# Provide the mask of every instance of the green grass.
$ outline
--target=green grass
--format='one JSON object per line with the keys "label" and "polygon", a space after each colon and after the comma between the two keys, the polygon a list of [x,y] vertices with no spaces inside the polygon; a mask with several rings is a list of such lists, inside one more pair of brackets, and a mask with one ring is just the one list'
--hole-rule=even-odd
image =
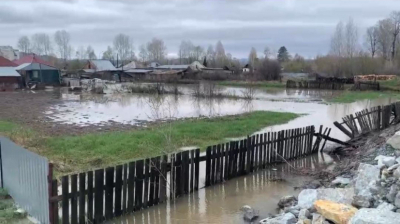
{"label": "green grass", "polygon": [[286,82],[270,81],[262,81],[254,82],[236,81],[221,81],[223,82],[218,82],[218,85],[228,86],[243,87],[253,86],[253,87],[272,88],[285,88],[286,86]]}
{"label": "green grass", "polygon": [[395,92],[383,91],[343,91],[343,93],[339,94],[336,96],[328,100],[329,102],[338,103],[351,103],[357,101],[370,99],[387,98],[393,98],[400,99],[400,93]]}
{"label": "green grass", "polygon": [[391,90],[398,91],[400,90],[400,79],[398,78],[396,78],[396,79],[384,81],[379,81],[381,89],[387,90]]}
{"label": "green grass", "polygon": [[124,132],[115,132],[81,135],[83,136],[57,137],[51,137],[43,141],[43,148],[42,153],[51,160],[55,161],[58,172],[63,173],[73,172],[111,165],[119,164],[141,158],[146,158],[160,155],[174,151],[181,147],[188,146],[196,146],[202,149],[210,145],[224,142],[226,138],[246,136],[264,127],[287,122],[299,116],[292,113],[284,113],[274,112],[258,111],[241,115],[207,119],[183,120],[139,130],[128,131]]}
{"label": "green grass", "polygon": [[6,121],[0,121],[0,133],[9,133],[16,129],[17,127],[18,129],[18,125],[14,123]]}

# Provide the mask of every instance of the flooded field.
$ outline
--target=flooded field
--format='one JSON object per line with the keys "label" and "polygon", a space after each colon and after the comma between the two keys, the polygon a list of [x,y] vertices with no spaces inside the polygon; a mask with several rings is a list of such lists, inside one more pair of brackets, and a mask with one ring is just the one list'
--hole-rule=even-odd
{"label": "flooded field", "polygon": [[252,111],[263,110],[282,112],[291,112],[305,115],[282,125],[271,126],[259,131],[264,132],[303,127],[309,125],[333,127],[331,135],[343,139],[347,137],[333,126],[333,121],[339,121],[344,116],[374,106],[388,104],[395,100],[388,98],[373,100],[365,100],[347,104],[327,104],[325,100],[341,92],[337,91],[323,90],[268,89],[256,89],[252,99],[239,98],[246,92],[246,88],[220,87],[219,91],[230,97],[204,98],[192,97],[193,87],[189,85],[178,86],[181,95],[173,95],[127,94],[118,93],[97,95],[89,94],[61,92],[59,96],[63,103],[49,107],[45,114],[51,121],[70,125],[86,126],[91,125],[103,125],[110,122],[133,125],[144,125],[149,121],[195,117],[210,117],[239,114]]}
{"label": "flooded field", "polygon": [[[267,169],[256,172],[250,175],[235,178],[224,183],[205,188],[201,188],[198,192],[176,199],[176,201],[162,204],[113,220],[105,222],[111,224],[125,224],[142,223],[151,224],[155,223],[162,224],[206,223],[244,223],[242,213],[239,209],[244,205],[249,205],[253,208],[259,211],[260,219],[268,216],[268,214],[273,214],[277,213],[277,204],[280,198],[287,195],[294,195],[299,193],[302,189],[295,189],[311,179],[303,176],[296,175],[291,172],[291,167],[300,168],[305,167],[313,169],[317,168],[321,165],[334,165],[332,158],[323,154],[316,154],[305,158],[290,162],[290,166],[285,164],[274,166]],[[204,186],[204,174],[200,178],[201,187]]]}

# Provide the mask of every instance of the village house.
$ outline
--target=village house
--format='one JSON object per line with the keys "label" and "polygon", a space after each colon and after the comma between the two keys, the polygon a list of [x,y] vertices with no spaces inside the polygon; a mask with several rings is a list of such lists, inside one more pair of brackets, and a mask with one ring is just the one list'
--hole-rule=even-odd
{"label": "village house", "polygon": [[60,85],[60,71],[49,62],[42,59],[38,56],[34,54],[30,54],[23,57],[13,62],[19,66],[15,68],[21,75],[23,80],[24,86],[31,86],[35,84],[40,84],[44,86],[49,85]]}
{"label": "village house", "polygon": [[98,59],[100,60],[88,60],[84,67],[84,68],[79,71],[81,78],[96,78],[104,80],[115,81],[121,81],[121,76],[122,70],[120,69],[115,68],[113,64],[108,60],[104,60]]}
{"label": "village house", "polygon": [[4,57],[0,56],[0,91],[14,90],[21,87],[21,75],[14,69],[17,65]]}

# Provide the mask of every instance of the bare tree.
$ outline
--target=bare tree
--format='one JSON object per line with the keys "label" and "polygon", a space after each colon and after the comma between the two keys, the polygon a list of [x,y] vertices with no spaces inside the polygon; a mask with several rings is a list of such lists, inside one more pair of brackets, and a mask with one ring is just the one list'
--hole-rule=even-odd
{"label": "bare tree", "polygon": [[342,57],[344,53],[344,34],[343,32],[344,26],[342,21],[340,21],[337,25],[334,33],[331,39],[330,55],[331,54],[335,56]]}
{"label": "bare tree", "polygon": [[255,48],[253,47],[252,46],[249,56],[249,58],[248,58],[250,66],[253,68],[255,67],[255,63],[257,58],[257,52]]}
{"label": "bare tree", "polygon": [[77,49],[76,54],[76,58],[79,60],[83,60],[88,58],[87,53],[84,47],[85,46],[81,46]]}
{"label": "bare tree", "polygon": [[385,19],[378,22],[378,31],[377,48],[377,52],[385,59],[389,59],[390,57],[390,53],[392,41],[392,31],[391,33],[392,25],[392,21],[389,19]]}
{"label": "bare tree", "polygon": [[351,58],[353,58],[356,52],[357,52],[358,38],[358,29],[354,22],[352,18],[349,18],[348,22],[346,23],[345,32],[345,56]]}
{"label": "bare tree", "polygon": [[372,58],[374,57],[377,50],[378,34],[378,30],[377,26],[372,26],[367,29],[365,37],[365,44],[370,52]]}
{"label": "bare tree", "polygon": [[264,56],[265,58],[269,58],[270,57],[272,53],[269,47],[265,47],[264,50],[263,54],[264,52]]}
{"label": "bare tree", "polygon": [[115,50],[118,54],[122,61],[123,60],[128,60],[131,58],[134,51],[133,42],[129,36],[124,34],[118,34],[114,39],[113,45]]}
{"label": "bare tree", "polygon": [[216,45],[215,57],[216,65],[217,67],[221,67],[224,66],[226,60],[226,56],[224,47],[221,41],[218,41]]}
{"label": "bare tree", "polygon": [[400,11],[393,11],[390,17],[392,21],[393,25],[392,32],[393,37],[392,38],[392,49],[391,56],[392,60],[394,60],[396,49],[396,44],[398,37],[398,36],[400,32]]}
{"label": "bare tree", "polygon": [[165,44],[163,40],[157,38],[153,38],[151,42],[148,42],[146,47],[147,49],[148,55],[150,60],[161,61],[165,59],[167,53],[166,50],[167,49]]}
{"label": "bare tree", "polygon": [[93,60],[97,59],[97,57],[95,53],[93,48],[89,45],[86,50],[86,54],[89,60]]}
{"label": "bare tree", "polygon": [[139,57],[143,63],[144,62],[147,61],[148,57],[148,53],[145,45],[143,44],[142,44],[139,49]]}
{"label": "bare tree", "polygon": [[71,39],[70,35],[67,31],[63,30],[59,30],[55,32],[54,38],[55,42],[57,45],[59,54],[61,55],[59,56],[65,60],[66,60],[70,57],[72,50],[70,44],[70,39]]}
{"label": "bare tree", "polygon": [[211,45],[210,44],[207,50],[206,55],[208,63],[208,67],[214,67],[215,65],[215,59],[216,55],[215,54],[214,47]]}
{"label": "bare tree", "polygon": [[19,48],[21,52],[28,53],[29,53],[31,49],[30,50],[31,45],[30,47],[30,41],[28,37],[27,36],[23,36],[19,38],[18,43],[18,48]]}
{"label": "bare tree", "polygon": [[108,46],[106,51],[104,52],[103,53],[102,59],[109,60],[113,60],[114,58],[114,54],[113,49],[109,46]]}
{"label": "bare tree", "polygon": [[49,35],[48,35],[44,33],[36,33],[38,34],[34,34],[31,39],[32,41],[32,47],[34,52],[39,55],[48,55],[52,50],[52,44]]}

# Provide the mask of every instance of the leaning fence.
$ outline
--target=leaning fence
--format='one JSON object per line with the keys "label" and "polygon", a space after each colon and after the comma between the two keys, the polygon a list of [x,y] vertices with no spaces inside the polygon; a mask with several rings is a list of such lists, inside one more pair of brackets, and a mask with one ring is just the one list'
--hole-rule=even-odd
{"label": "leaning fence", "polygon": [[291,80],[287,80],[286,87],[289,88],[311,89],[319,89],[338,90],[343,90],[344,88],[344,83],[340,82],[330,81],[300,81],[296,83],[295,81]]}
{"label": "leaning fence", "polygon": [[[125,164],[61,177],[61,195],[54,191],[50,199],[52,210],[52,223],[99,223],[126,214],[132,213],[196,191],[200,188],[200,166],[205,170],[205,187],[268,167],[273,164],[280,163],[305,156],[318,151],[320,149],[322,126],[319,134],[315,133],[314,125],[309,127],[254,135],[240,140],[208,147],[204,156],[200,154],[200,149],[189,150],[153,158],[139,160]],[[52,187],[57,188],[58,180],[53,180]],[[322,148],[326,145],[323,143]]]}
{"label": "leaning fence", "polygon": [[357,112],[353,116],[353,114],[348,115],[342,118],[342,123],[334,122],[334,125],[339,129],[345,134],[352,139],[361,135],[369,133],[373,131],[381,130],[389,127],[390,125],[400,123],[400,102],[396,102],[385,106],[379,106]]}
{"label": "leaning fence", "polygon": [[1,171],[1,183],[2,187],[7,189],[10,195],[18,205],[24,209],[41,223],[49,224],[49,197],[48,178],[52,178],[51,169],[47,159],[23,148],[17,145],[7,138],[0,137],[0,149]]}

